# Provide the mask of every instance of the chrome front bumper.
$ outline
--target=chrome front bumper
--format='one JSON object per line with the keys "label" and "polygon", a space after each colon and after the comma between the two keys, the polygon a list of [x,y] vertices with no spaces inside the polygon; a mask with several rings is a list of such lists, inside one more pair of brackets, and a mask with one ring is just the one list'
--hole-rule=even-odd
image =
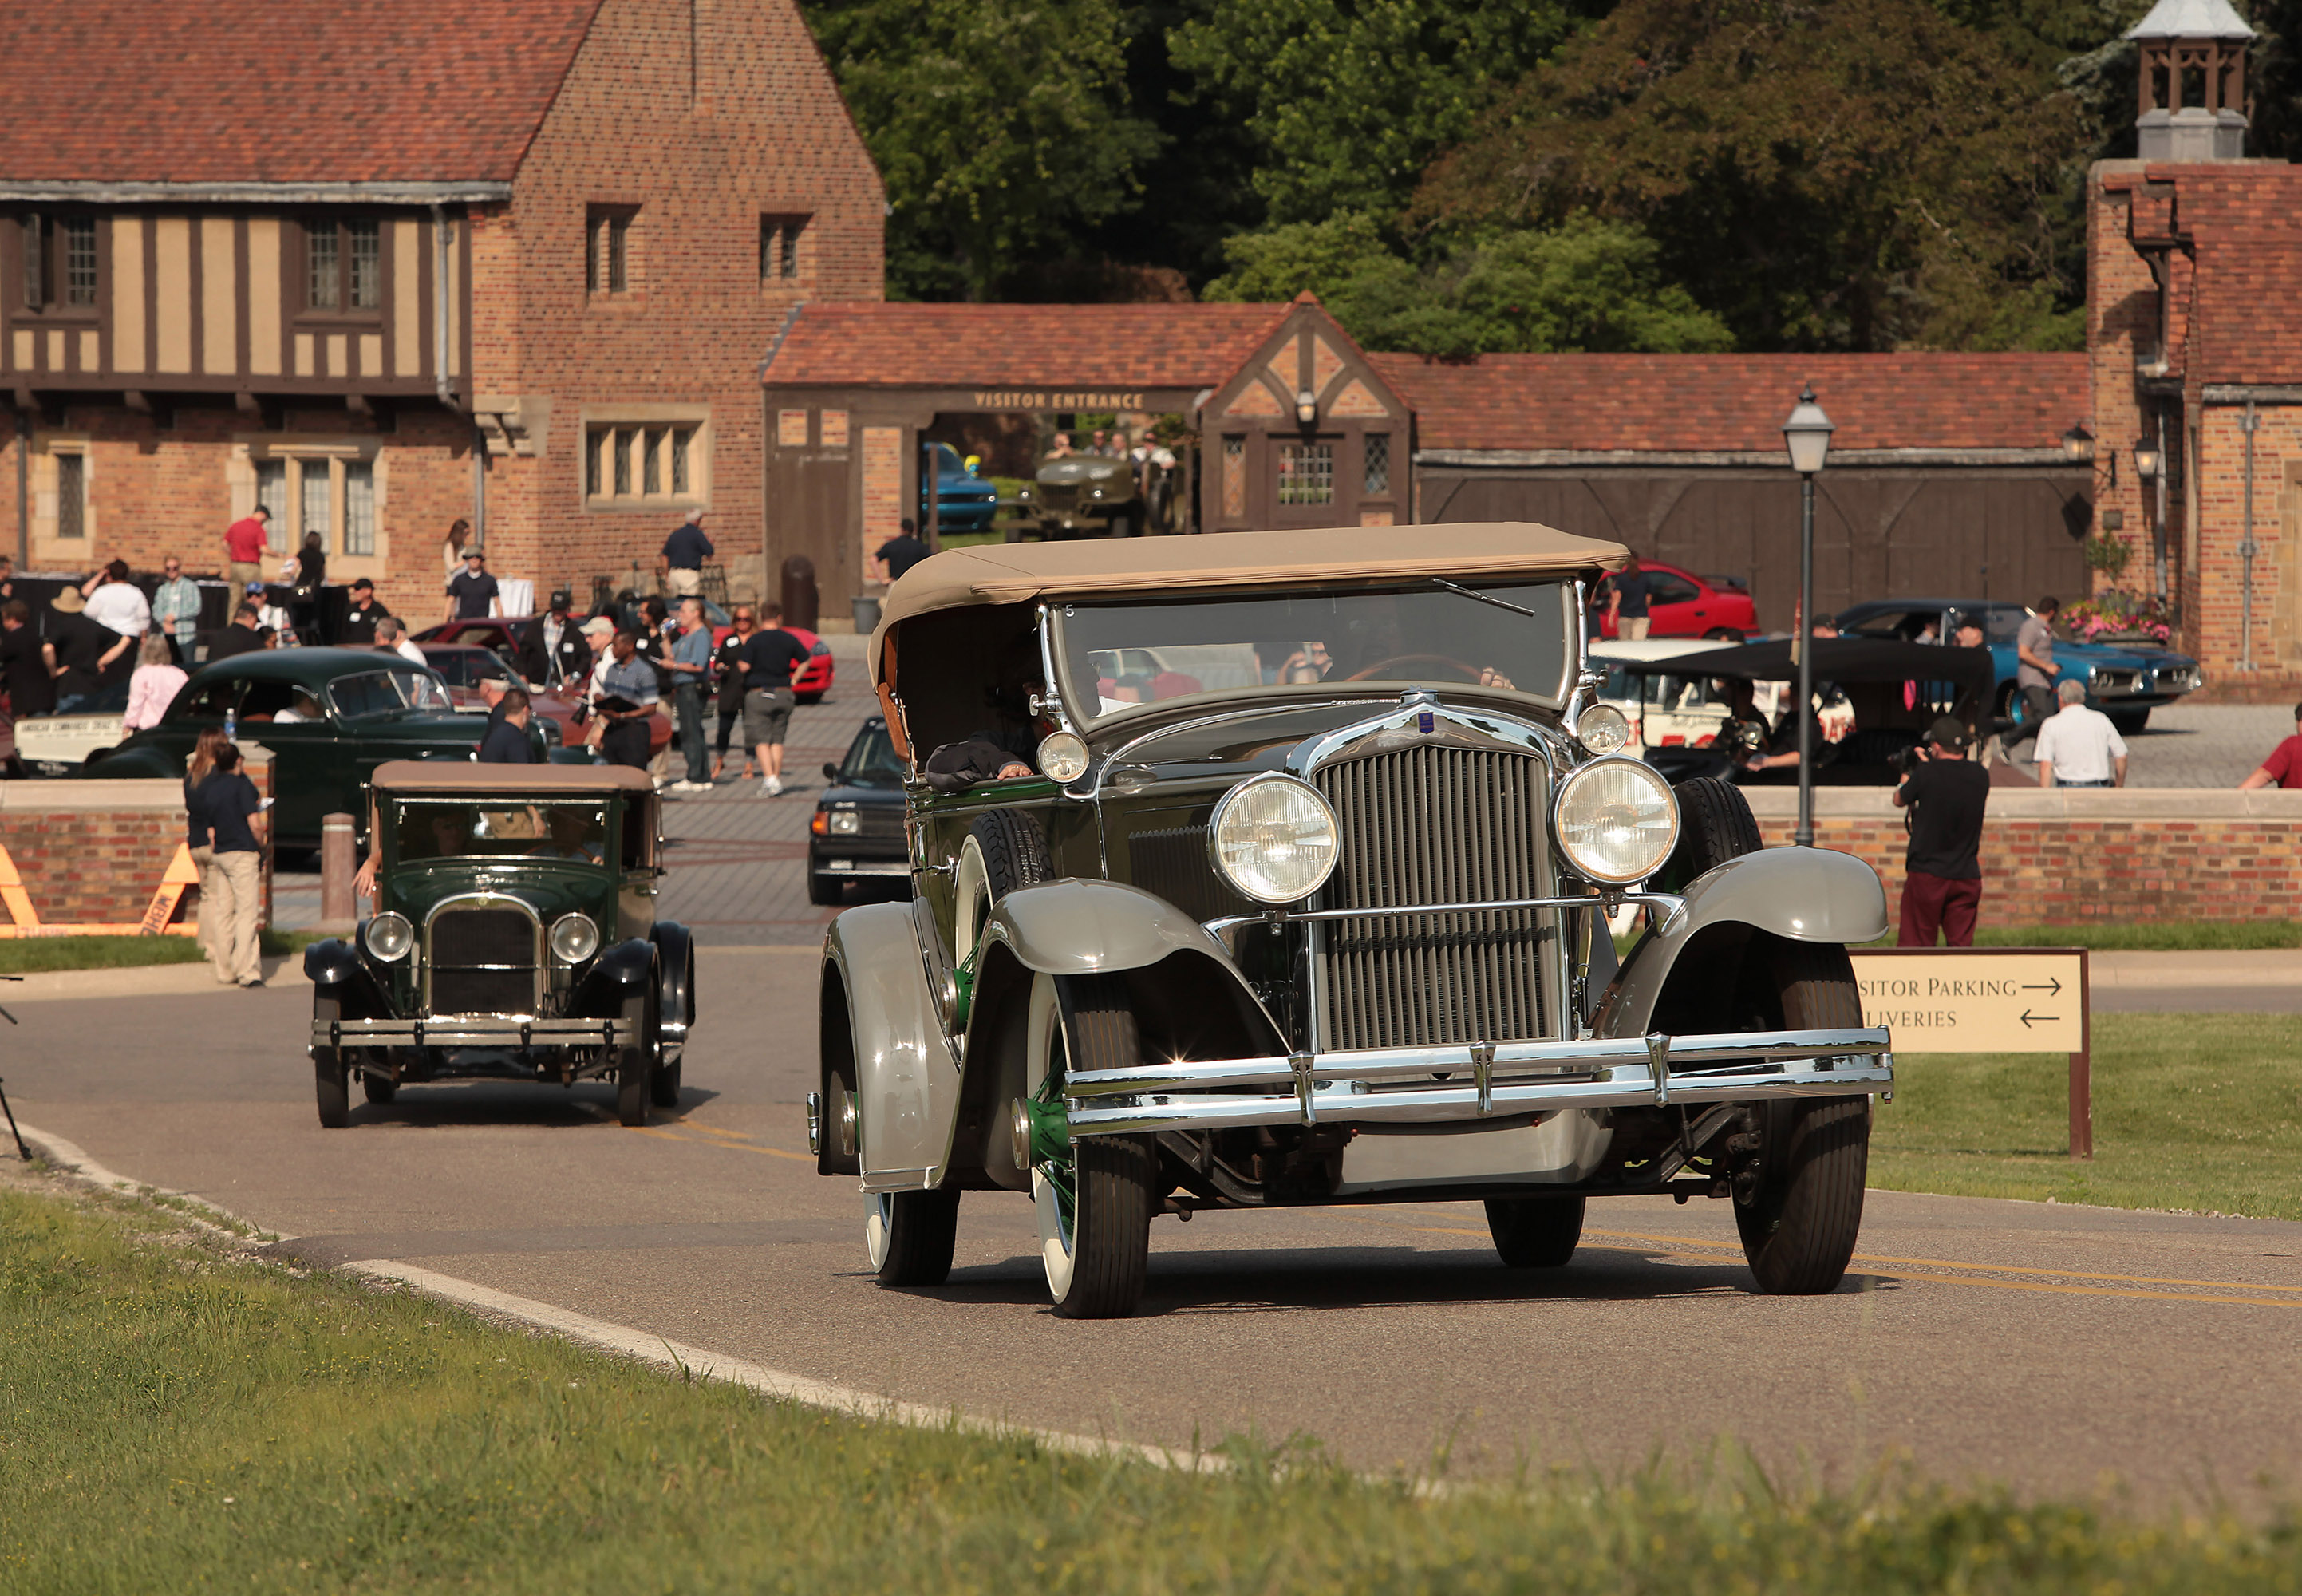
{"label": "chrome front bumper", "polygon": [[[1531,1113],[1892,1092],[1891,1037],[1886,1027],[1836,1029],[1509,1043],[1296,1054],[1074,1072],[1064,1079],[1067,1121],[1071,1137],[1295,1124],[1466,1121]],[[1285,1093],[1241,1089],[1276,1087]]]}
{"label": "chrome front bumper", "polygon": [[449,1016],[427,1019],[357,1019],[313,1022],[310,1046],[315,1048],[351,1046],[475,1046],[518,1048],[595,1045],[615,1047],[638,1045],[638,1026],[622,1018],[526,1019],[492,1016]]}

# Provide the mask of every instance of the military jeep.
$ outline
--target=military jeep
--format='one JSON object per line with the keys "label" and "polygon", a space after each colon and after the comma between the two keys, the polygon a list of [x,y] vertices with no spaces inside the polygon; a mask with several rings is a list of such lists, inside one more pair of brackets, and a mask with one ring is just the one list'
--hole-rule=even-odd
{"label": "military jeep", "polygon": [[[1588,584],[1626,562],[1624,549],[1525,524],[1240,533],[1136,542],[995,546],[936,554],[893,586],[869,658],[904,770],[912,899],[847,910],[828,928],[821,978],[820,1084],[809,1106],[819,1172],[861,1183],[869,1259],[884,1284],[918,1286],[946,1277],[962,1191],[1013,1190],[1034,1203],[1050,1293],[1063,1316],[1126,1315],[1145,1291],[1150,1221],[1203,1209],[1479,1199],[1505,1264],[1545,1269],[1570,1260],[1590,1197],[1664,1194],[1729,1201],[1760,1289],[1817,1294],[1841,1281],[1861,1222],[1872,1096],[1892,1086],[1888,1032],[1866,1026],[1845,946],[1884,934],[1886,901],[1876,873],[1850,854],[1762,846],[1748,806],[1726,782],[1670,783],[1625,752],[1626,718],[1602,703],[1578,622]],[[1629,903],[1648,926],[1618,967],[1605,917]]]}
{"label": "military jeep", "polygon": [[687,929],[654,914],[660,875],[659,799],[645,772],[614,767],[391,761],[378,768],[371,783],[374,907],[351,938],[318,941],[306,949],[305,967],[315,986],[310,1043],[320,1123],[332,1129],[349,1123],[350,1079],[357,1078],[369,1103],[388,1104],[409,1083],[483,1078],[567,1086],[584,1080],[613,1080],[621,1123],[643,1125],[649,1107],[677,1105],[684,1046],[697,1012],[693,953]]}
{"label": "military jeep", "polygon": [[1124,458],[1072,454],[1046,458],[1035,471],[1036,489],[1024,518],[1010,525],[1009,542],[1031,533],[1046,540],[1131,536],[1147,530],[1146,512],[1133,462]]}

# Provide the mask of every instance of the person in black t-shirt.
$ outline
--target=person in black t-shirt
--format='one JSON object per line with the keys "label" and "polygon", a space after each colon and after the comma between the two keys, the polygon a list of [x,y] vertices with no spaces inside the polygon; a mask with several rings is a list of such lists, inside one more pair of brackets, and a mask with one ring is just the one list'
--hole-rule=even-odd
{"label": "person in black t-shirt", "polygon": [[1906,876],[1900,909],[1899,946],[1933,947],[1939,929],[1950,947],[1971,947],[1981,894],[1979,851],[1990,783],[1987,770],[1967,758],[1968,729],[1951,716],[1943,716],[1930,727],[1921,760],[1903,778],[1894,794],[1896,806],[1909,809]]}
{"label": "person in black t-shirt", "polygon": [[363,576],[349,584],[348,609],[336,642],[341,647],[370,647],[375,643],[375,622],[388,613],[375,600],[373,580]]}
{"label": "person in black t-shirt", "polygon": [[501,612],[500,591],[496,579],[485,568],[485,555],[479,548],[472,547],[464,550],[465,567],[456,573],[447,584],[448,601],[442,624],[460,619],[482,619]]}
{"label": "person in black t-shirt", "polygon": [[13,719],[53,714],[56,701],[55,684],[39,636],[30,628],[30,608],[21,600],[10,599],[0,604],[0,683],[4,683]]}
{"label": "person in black t-shirt", "polygon": [[194,861],[202,870],[199,917],[200,940],[221,982],[251,987],[264,985],[258,956],[258,931],[262,884],[262,841],[269,821],[254,785],[239,770],[239,751],[212,727],[203,733],[189,766],[184,789],[189,845]]}
{"label": "person in black t-shirt", "polygon": [[744,693],[745,738],[754,748],[763,774],[762,789],[769,797],[781,794],[780,772],[787,727],[795,701],[791,684],[794,671],[804,666],[810,656],[807,648],[781,626],[781,607],[770,603],[761,607],[761,626],[745,644],[741,667]]}
{"label": "person in black t-shirt", "polygon": [[51,601],[52,616],[46,638],[56,675],[57,712],[67,714],[91,708],[105,687],[127,677],[113,668],[127,657],[135,640],[88,618],[84,613],[85,601],[76,589],[65,588]]}
{"label": "person in black t-shirt", "polygon": [[210,647],[207,659],[211,662],[264,649],[265,643],[259,634],[261,608],[252,601],[243,601],[237,609],[232,622],[223,630]]}
{"label": "person in black t-shirt", "polygon": [[916,535],[913,522],[907,518],[901,521],[900,535],[879,546],[875,557],[886,566],[889,582],[900,580],[911,568],[929,557],[931,551],[926,542]]}
{"label": "person in black t-shirt", "polygon": [[529,694],[523,689],[515,687],[506,691],[492,712],[476,754],[481,763],[534,763],[528,731],[532,712]]}

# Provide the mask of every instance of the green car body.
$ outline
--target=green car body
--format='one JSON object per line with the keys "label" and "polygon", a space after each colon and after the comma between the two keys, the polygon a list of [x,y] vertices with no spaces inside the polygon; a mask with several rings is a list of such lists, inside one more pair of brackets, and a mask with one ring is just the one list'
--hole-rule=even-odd
{"label": "green car body", "polygon": [[693,954],[685,928],[657,919],[660,804],[645,774],[613,767],[484,765],[404,761],[382,766],[372,783],[374,911],[352,937],[315,943],[305,954],[315,993],[311,1047],[323,1125],[346,1122],[349,1079],[359,1078],[371,1102],[390,1102],[400,1083],[479,1078],[558,1083],[613,1078],[626,1122],[643,1122],[647,1105],[676,1103],[684,1045],[694,1012]]}
{"label": "green car body", "polygon": [[[181,779],[201,732],[233,725],[239,741],[259,743],[273,754],[273,836],[282,847],[317,847],[326,813],[351,813],[365,823],[365,791],[374,771],[387,761],[417,760],[473,760],[486,727],[485,717],[453,710],[439,674],[379,650],[302,648],[246,653],[204,666],[192,674],[159,723],[89,757],[82,773],[88,777]],[[550,757],[553,736],[539,719],[530,729],[531,751],[538,763]],[[307,719],[278,719],[300,701],[317,710]],[[397,688],[391,695],[372,690],[379,675]],[[432,683],[437,701],[416,685]]]}

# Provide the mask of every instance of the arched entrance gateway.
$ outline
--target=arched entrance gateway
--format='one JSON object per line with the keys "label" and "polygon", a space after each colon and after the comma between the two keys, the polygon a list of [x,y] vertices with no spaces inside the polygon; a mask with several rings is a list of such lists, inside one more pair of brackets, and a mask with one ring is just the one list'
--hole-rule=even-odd
{"label": "arched entrance gateway", "polygon": [[[2093,465],[2064,438],[2088,409],[2084,355],[1746,356],[1491,356],[1452,361],[1363,351],[1307,294],[1290,305],[1023,306],[815,304],[794,310],[762,365],[768,570],[794,553],[813,560],[828,618],[886,580],[871,556],[907,516],[926,524],[923,473],[975,454],[984,478],[1029,479],[1064,433],[1074,454],[1092,450],[1096,430],[1122,454],[1153,436],[1174,463],[1105,473],[1107,494],[1144,493],[1117,514],[1074,516],[1071,536],[1525,518],[1626,543],[1644,556],[1750,585],[1765,628],[1792,624],[1798,496],[1777,431],[1802,382],[1813,381],[1838,424],[1818,522],[1818,611],[1865,599],[1943,593],[2005,598],[2084,592]],[[1039,518],[1060,529],[1043,492]]]}

